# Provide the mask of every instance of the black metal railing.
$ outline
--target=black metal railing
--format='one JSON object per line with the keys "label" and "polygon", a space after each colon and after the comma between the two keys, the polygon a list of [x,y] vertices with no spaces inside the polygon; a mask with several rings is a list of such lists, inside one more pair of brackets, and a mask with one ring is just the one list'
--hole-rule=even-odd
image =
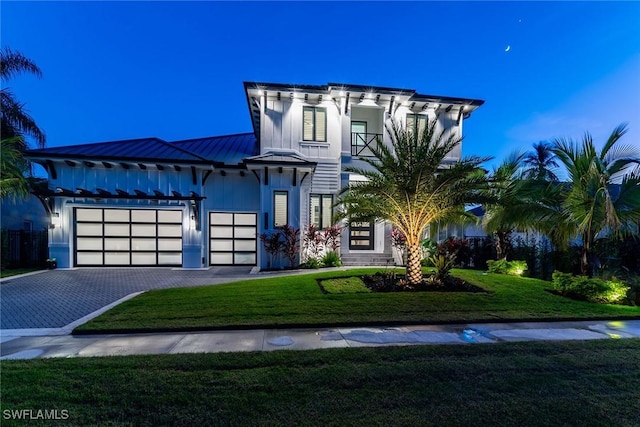
{"label": "black metal railing", "polygon": [[357,156],[368,157],[373,156],[372,149],[376,146],[376,142],[378,139],[382,142],[383,135],[378,133],[361,133],[353,132],[351,139],[351,156]]}

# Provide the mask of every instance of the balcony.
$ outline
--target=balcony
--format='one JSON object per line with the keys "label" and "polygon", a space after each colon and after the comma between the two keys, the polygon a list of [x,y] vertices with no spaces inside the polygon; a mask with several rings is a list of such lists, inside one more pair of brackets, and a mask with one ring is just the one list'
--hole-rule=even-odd
{"label": "balcony", "polygon": [[362,133],[352,132],[351,137],[351,156],[370,157],[374,157],[371,149],[376,146],[376,140],[379,139],[382,141],[383,135],[379,133]]}

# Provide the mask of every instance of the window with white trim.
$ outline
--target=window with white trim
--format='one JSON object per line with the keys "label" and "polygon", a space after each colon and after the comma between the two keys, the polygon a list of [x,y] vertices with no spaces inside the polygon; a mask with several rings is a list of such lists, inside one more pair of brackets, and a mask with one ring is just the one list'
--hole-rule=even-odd
{"label": "window with white trim", "polygon": [[332,225],[332,214],[333,196],[330,194],[310,194],[310,201],[311,223],[316,226],[322,229]]}
{"label": "window with white trim", "polygon": [[288,224],[288,192],[284,191],[274,191],[274,207],[273,211],[274,223],[274,228],[283,226]]}
{"label": "window with white trim", "polygon": [[325,108],[315,107],[309,107],[305,106],[303,109],[303,141],[316,141],[327,142],[326,127],[327,116]]}

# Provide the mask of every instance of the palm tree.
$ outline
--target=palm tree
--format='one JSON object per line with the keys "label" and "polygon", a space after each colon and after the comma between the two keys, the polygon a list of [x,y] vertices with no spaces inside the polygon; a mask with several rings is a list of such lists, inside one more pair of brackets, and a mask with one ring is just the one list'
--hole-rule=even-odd
{"label": "palm tree", "polygon": [[[0,90],[0,105],[1,109],[0,122],[0,131],[3,138],[10,138],[18,136],[29,136],[34,138],[39,147],[44,147],[46,140],[45,134],[37,125],[34,120],[26,111],[23,104],[19,102],[8,88],[4,87]],[[0,79],[2,79],[3,87],[7,80],[8,80],[16,75],[27,72],[41,78],[42,73],[39,67],[31,60],[19,52],[11,50],[9,47],[5,47],[0,50]],[[25,138],[20,141],[13,141],[17,144],[22,144],[22,149],[27,149]]]}
{"label": "palm tree", "polygon": [[14,137],[1,140],[0,159],[0,198],[7,196],[15,196],[26,197],[29,193],[29,185],[28,180],[24,174],[26,167],[26,162],[22,156],[22,151],[20,147],[24,145],[20,137]]}
{"label": "palm tree", "polygon": [[558,177],[553,171],[553,169],[559,167],[556,157],[552,150],[552,145],[544,141],[533,144],[533,151],[526,153],[522,161],[523,165],[525,166],[524,177],[528,179],[544,180],[549,181],[558,181]]}
{"label": "palm tree", "polygon": [[373,157],[361,158],[369,167],[348,167],[346,171],[364,176],[367,180],[350,186],[343,189],[338,200],[343,210],[339,216],[356,220],[386,220],[406,236],[407,257],[407,279],[410,286],[419,285],[422,281],[420,243],[426,227],[432,223],[464,210],[464,204],[484,201],[477,190],[487,183],[479,164],[490,159],[477,157],[469,157],[444,166],[443,161],[462,139],[444,130],[436,132],[436,121],[429,121],[422,132],[413,132],[402,127],[392,120],[385,126],[391,140],[391,148],[378,139],[372,151]]}
{"label": "palm tree", "polygon": [[[599,153],[590,134],[586,133],[580,144],[571,140],[555,139],[553,151],[567,171],[570,185],[564,187],[560,218],[566,228],[571,228],[571,235],[581,239],[581,269],[583,274],[591,276],[594,270],[593,249],[596,238],[604,231],[616,234],[637,224],[640,219],[640,155],[636,147],[619,144],[620,139],[627,131],[626,124],[620,124],[613,131]],[[618,191],[613,191],[614,184],[620,182]]]}
{"label": "palm tree", "polygon": [[497,238],[495,245],[498,259],[506,259],[511,247],[510,236],[514,229],[528,227],[530,220],[529,199],[526,195],[526,183],[521,172],[521,165],[524,155],[517,153],[512,153],[492,174],[491,182],[487,191],[495,202],[485,205],[485,214],[482,220],[483,227],[489,233],[495,234]]}

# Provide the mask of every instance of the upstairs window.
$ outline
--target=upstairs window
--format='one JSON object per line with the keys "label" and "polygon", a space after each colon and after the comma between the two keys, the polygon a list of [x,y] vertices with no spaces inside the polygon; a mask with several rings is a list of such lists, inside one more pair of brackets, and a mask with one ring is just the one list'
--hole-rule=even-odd
{"label": "upstairs window", "polygon": [[406,121],[406,127],[409,132],[413,132],[414,134],[419,135],[425,130],[427,122],[427,116],[419,114],[413,114],[409,113],[411,114],[407,114]]}
{"label": "upstairs window", "polygon": [[326,109],[317,107],[304,107],[303,108],[303,141],[318,141],[325,142],[327,141],[326,132]]}
{"label": "upstairs window", "polygon": [[274,191],[274,228],[280,227],[284,226],[288,224],[288,193],[285,191]]}
{"label": "upstairs window", "polygon": [[332,214],[333,196],[330,194],[310,194],[311,214],[311,223],[321,229],[325,228],[332,225]]}

